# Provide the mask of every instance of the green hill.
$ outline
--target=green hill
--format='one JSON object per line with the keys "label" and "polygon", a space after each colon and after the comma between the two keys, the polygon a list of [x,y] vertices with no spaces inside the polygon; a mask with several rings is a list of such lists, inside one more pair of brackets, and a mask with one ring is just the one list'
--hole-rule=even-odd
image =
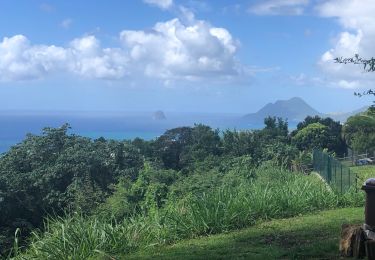
{"label": "green hill", "polygon": [[321,116],[323,115],[306,103],[303,99],[296,97],[286,100],[279,100],[274,103],[270,103],[266,105],[257,112],[255,113],[245,115],[243,118],[244,121],[254,123],[262,123],[264,119],[269,116],[274,116],[283,118],[287,118],[289,122],[299,122],[303,120],[307,116],[314,116],[316,115]]}

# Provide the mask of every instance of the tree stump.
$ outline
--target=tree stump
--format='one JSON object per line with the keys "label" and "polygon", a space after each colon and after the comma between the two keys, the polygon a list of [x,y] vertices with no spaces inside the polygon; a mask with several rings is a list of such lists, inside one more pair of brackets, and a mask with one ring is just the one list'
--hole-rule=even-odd
{"label": "tree stump", "polygon": [[365,246],[366,236],[362,227],[360,227],[356,229],[354,242],[353,249],[353,256],[356,258],[361,259],[365,257],[366,255],[366,251]]}
{"label": "tree stump", "polygon": [[342,227],[341,237],[340,244],[340,255],[346,257],[364,258],[366,255],[365,239],[366,239],[364,231],[361,225],[353,225],[343,224]]}

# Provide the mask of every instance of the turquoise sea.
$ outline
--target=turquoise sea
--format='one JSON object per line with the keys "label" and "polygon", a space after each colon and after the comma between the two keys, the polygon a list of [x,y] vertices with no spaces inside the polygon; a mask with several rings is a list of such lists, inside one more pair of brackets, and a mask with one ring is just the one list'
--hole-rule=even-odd
{"label": "turquoise sea", "polygon": [[146,140],[150,140],[156,138],[161,135],[168,129],[183,126],[192,126],[196,123],[202,123],[221,130],[230,129],[257,129],[262,127],[262,124],[256,125],[249,125],[241,121],[241,115],[231,114],[209,114],[187,113],[166,113],[166,120],[154,120],[152,112],[133,113],[113,112],[28,112],[0,111],[0,152],[6,152],[11,146],[20,142],[24,139],[27,133],[37,134],[41,134],[42,128],[47,127],[58,127],[68,122],[72,128],[70,132],[95,139],[101,137],[118,140],[129,139],[133,139],[139,137]]}

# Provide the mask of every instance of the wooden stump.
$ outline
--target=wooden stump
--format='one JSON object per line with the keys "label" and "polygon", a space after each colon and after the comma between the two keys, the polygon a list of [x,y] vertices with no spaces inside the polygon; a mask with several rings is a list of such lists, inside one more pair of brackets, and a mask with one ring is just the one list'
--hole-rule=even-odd
{"label": "wooden stump", "polygon": [[364,231],[362,227],[360,227],[356,229],[354,242],[353,249],[353,256],[356,258],[361,259],[365,257],[366,256],[366,252],[365,245],[366,237]]}
{"label": "wooden stump", "polygon": [[345,257],[349,257],[364,258],[366,254],[365,241],[365,235],[362,226],[358,225],[353,225],[343,224],[342,227],[341,237],[340,244],[340,255]]}

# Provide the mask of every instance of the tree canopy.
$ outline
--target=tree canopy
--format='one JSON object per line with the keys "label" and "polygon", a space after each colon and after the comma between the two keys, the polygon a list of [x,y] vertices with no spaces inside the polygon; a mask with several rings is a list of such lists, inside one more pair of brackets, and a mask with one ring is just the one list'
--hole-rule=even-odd
{"label": "tree canopy", "polygon": [[375,107],[370,107],[366,112],[358,114],[349,118],[346,122],[343,127],[343,136],[345,140],[349,147],[358,152],[369,152],[374,151],[375,147]]}
{"label": "tree canopy", "polygon": [[[327,148],[333,152],[340,150],[341,125],[333,120],[316,117],[308,117],[290,134],[288,127],[288,122],[282,118],[268,117],[264,121],[264,128],[256,130],[226,130],[221,132],[206,125],[183,126],[167,130],[159,137],[149,141],[138,138],[131,140],[107,140],[102,137],[95,140],[70,133],[70,127],[66,124],[58,128],[44,128],[40,135],[28,134],[24,140],[0,156],[0,240],[1,248],[9,248],[13,241],[15,229],[20,228],[23,235],[37,228],[43,228],[43,221],[47,215],[62,216],[66,213],[78,212],[83,215],[101,214],[113,216],[117,219],[127,218],[137,214],[146,214],[165,206],[167,201],[210,192],[212,188],[224,183],[234,186],[240,185],[241,180],[253,178],[255,169],[266,163],[272,165],[289,169],[301,169],[303,165],[310,164],[312,148]],[[350,125],[346,130],[356,129]],[[353,143],[359,143],[358,139],[353,139]]]}

